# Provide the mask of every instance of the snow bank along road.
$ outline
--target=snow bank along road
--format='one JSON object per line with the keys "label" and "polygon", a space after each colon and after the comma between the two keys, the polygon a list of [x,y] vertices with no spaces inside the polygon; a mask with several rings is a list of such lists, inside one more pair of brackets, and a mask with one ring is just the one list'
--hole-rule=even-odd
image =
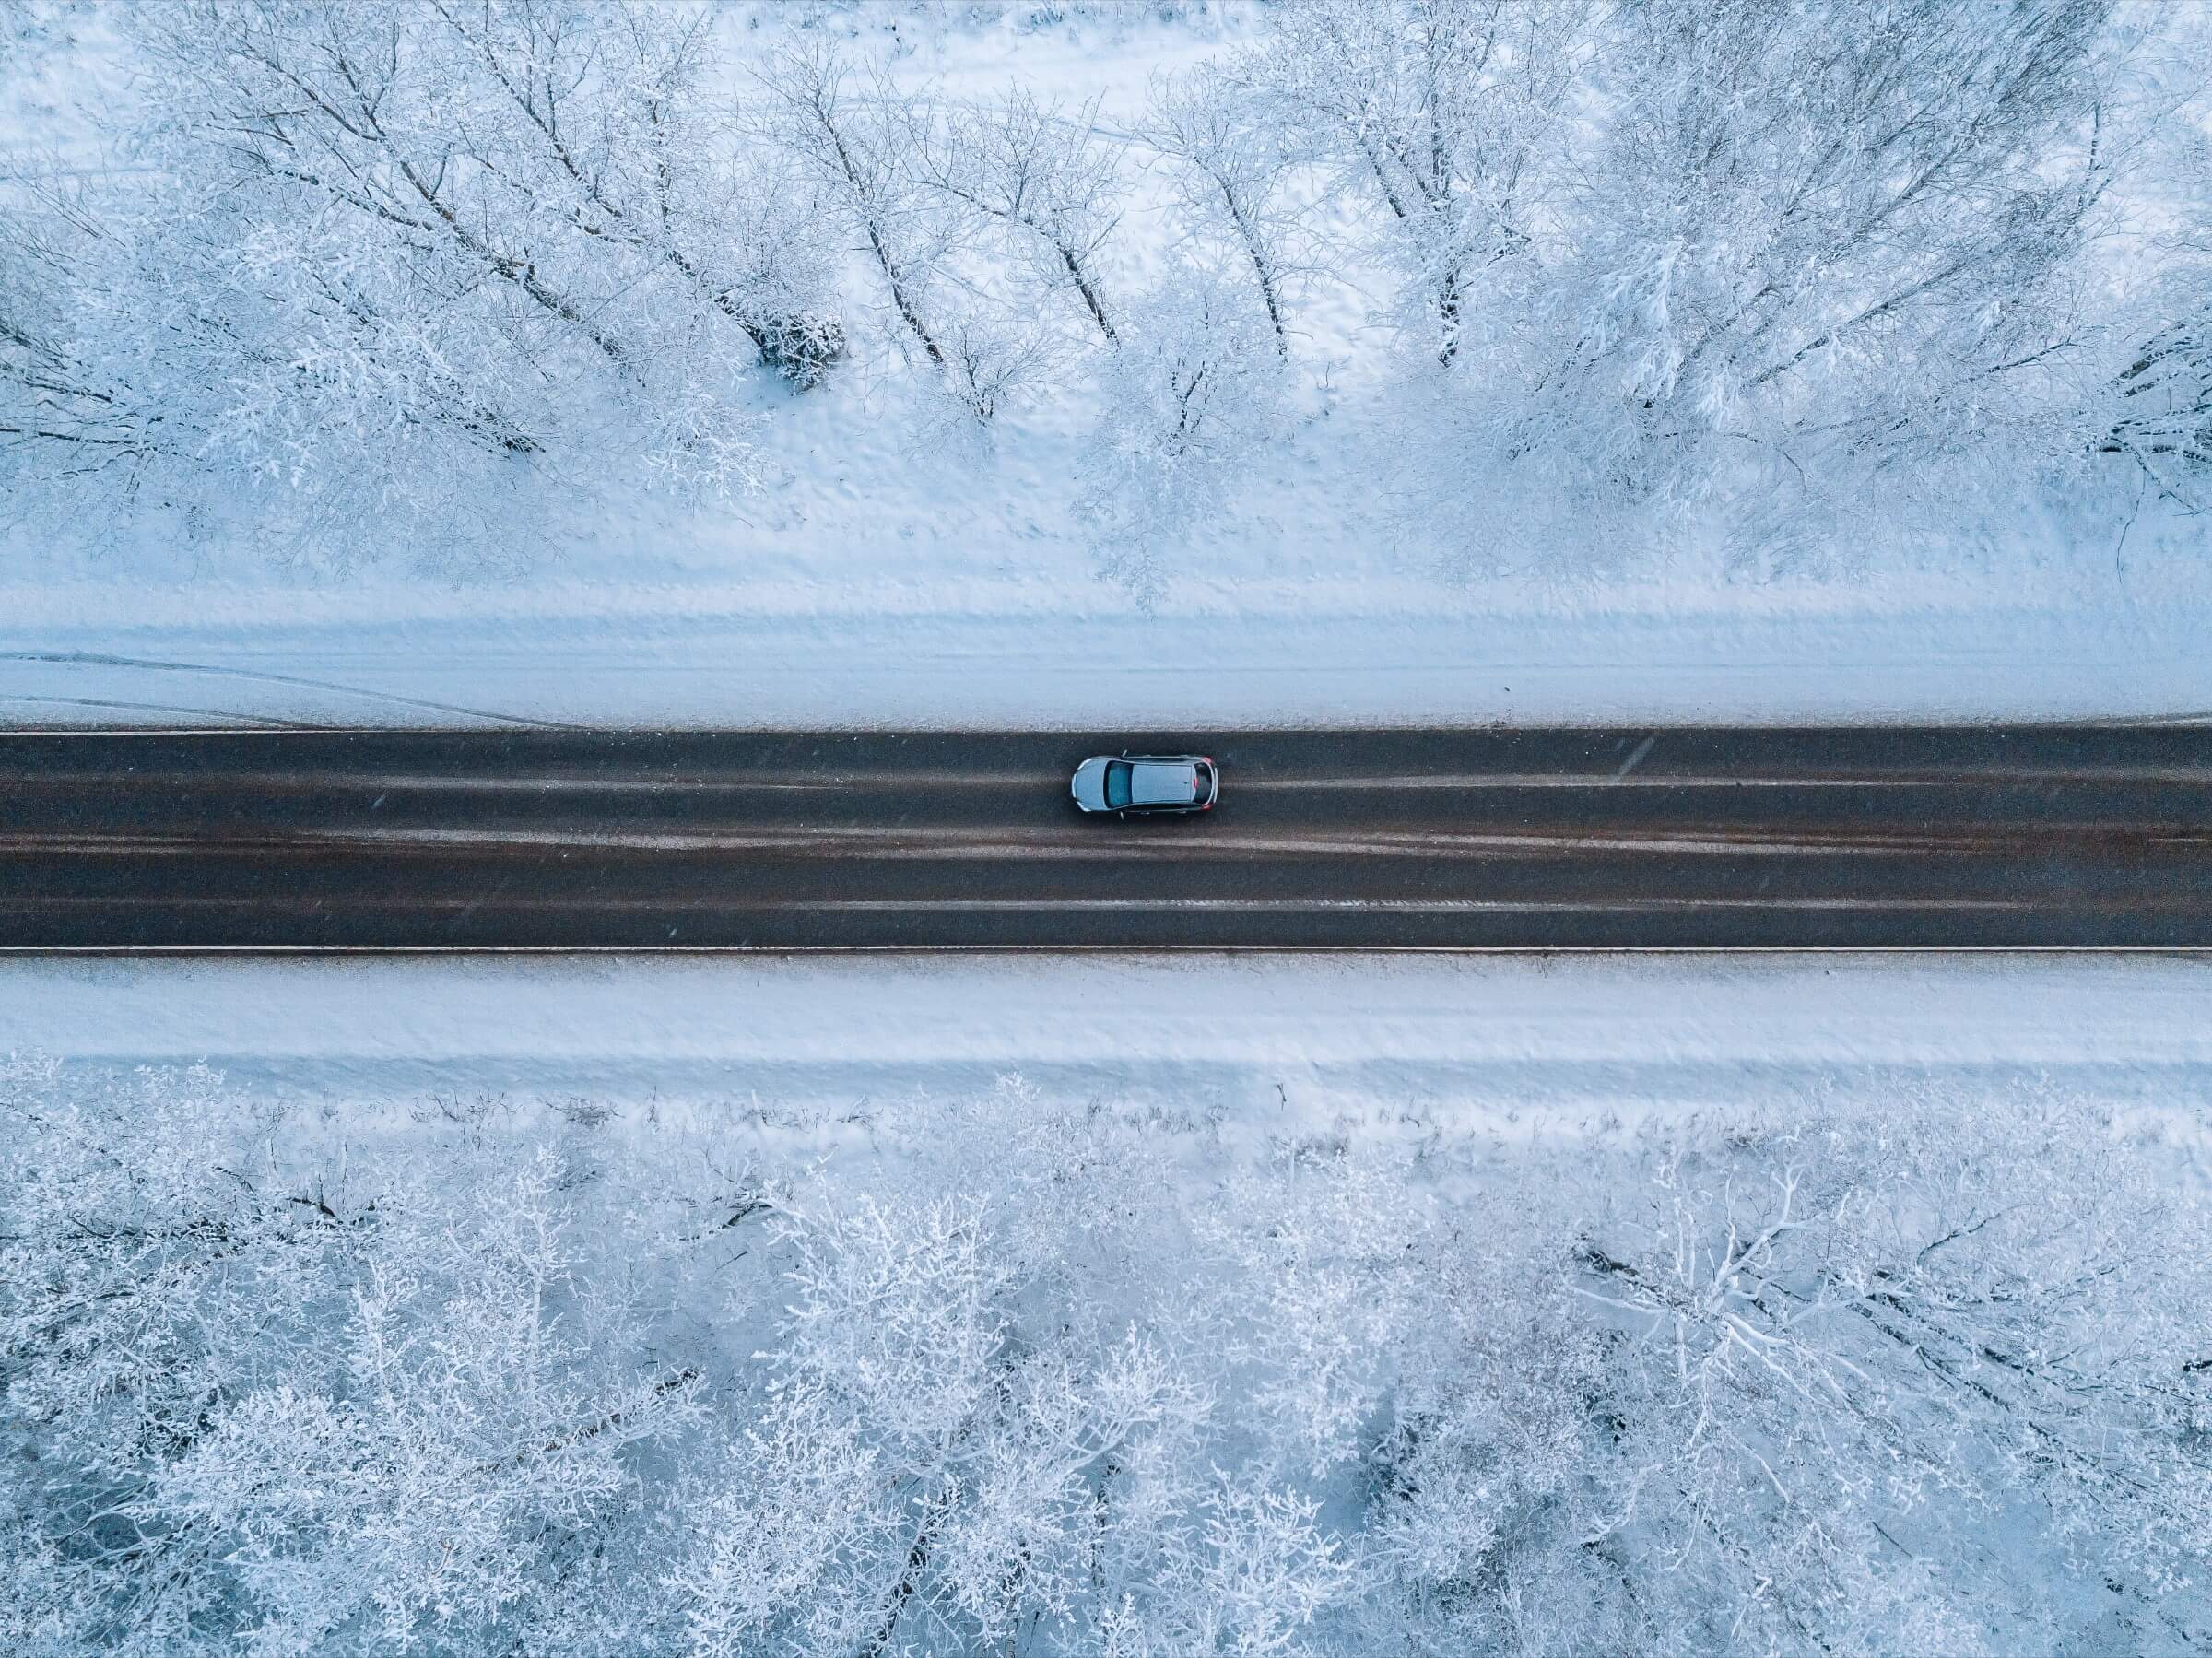
{"label": "snow bank along road", "polygon": [[[1409,947],[2212,946],[2212,730],[2108,726],[1965,728],[834,734],[398,731],[0,735],[0,945],[16,947],[276,947],[1147,946]],[[1067,774],[1085,754],[1124,749],[1212,753],[1225,771],[1221,807],[1200,818],[1082,820],[1067,797]]]}

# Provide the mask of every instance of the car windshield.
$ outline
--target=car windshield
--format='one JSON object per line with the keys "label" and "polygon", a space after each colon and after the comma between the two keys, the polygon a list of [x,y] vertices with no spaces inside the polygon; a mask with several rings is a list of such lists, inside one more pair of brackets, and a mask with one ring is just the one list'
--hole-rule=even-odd
{"label": "car windshield", "polygon": [[1110,761],[1106,769],[1105,790],[1105,803],[1109,809],[1122,809],[1129,806],[1132,799],[1132,782],[1133,768],[1127,761]]}

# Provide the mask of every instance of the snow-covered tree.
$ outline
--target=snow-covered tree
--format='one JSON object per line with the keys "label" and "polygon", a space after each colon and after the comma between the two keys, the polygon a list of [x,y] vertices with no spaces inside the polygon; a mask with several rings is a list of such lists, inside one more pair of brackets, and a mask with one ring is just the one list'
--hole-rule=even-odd
{"label": "snow-covered tree", "polygon": [[9,1184],[0,1246],[0,1358],[9,1412],[40,1460],[8,1469],[9,1518],[42,1604],[10,1610],[19,1622],[103,1651],[392,1649],[560,1638],[569,1650],[592,1650],[588,1630],[606,1627],[609,1652],[635,1649],[624,1538],[643,1523],[636,1449],[694,1417],[695,1375],[650,1364],[629,1345],[620,1311],[580,1287],[554,1159],[542,1150],[452,1189],[429,1189],[416,1171],[292,1161],[276,1145],[222,1123],[229,1100],[209,1073],[155,1074],[98,1086],[20,1064],[0,1079]]}
{"label": "snow-covered tree", "polygon": [[1229,264],[1251,277],[1280,356],[1288,354],[1288,288],[1297,268],[1292,250],[1299,231],[1299,214],[1288,185],[1298,158],[1287,135],[1245,90],[1215,65],[1205,65],[1155,80],[1142,137],[1166,163],[1176,187],[1178,210],[1186,237],[1218,241],[1230,250]]}
{"label": "snow-covered tree", "polygon": [[711,1652],[1030,1650],[1058,1652],[1280,1651],[1352,1582],[1339,1551],[1314,1525],[1315,1506],[1284,1491],[1222,1483],[1200,1452],[1212,1437],[1209,1394],[1151,1339],[1132,1329],[1111,1335],[1059,1288],[1044,1322],[1018,1316],[1058,1275],[991,1231],[984,1205],[941,1200],[917,1205],[871,1203],[784,1222],[794,1293],[753,1423],[735,1444],[726,1482],[705,1498],[702,1543],[673,1579],[696,1642]]}
{"label": "snow-covered tree", "polygon": [[2119,65],[2101,0],[2032,0],[1984,9],[1839,0],[1806,7],[1647,2],[1616,13],[1593,75],[1603,126],[1567,209],[1567,245],[1553,264],[1536,332],[1508,397],[1507,447],[1572,454],[1592,481],[1695,492],[1749,463],[1797,476],[1821,462],[1877,467],[1911,456],[1929,464],[1963,453],[2015,463],[2084,452],[2078,392],[2066,380],[2084,347],[2083,247],[2100,230],[2110,174],[2098,123]]}
{"label": "snow-covered tree", "polygon": [[1106,345],[1118,340],[1103,268],[1108,244],[1122,217],[1124,188],[1113,147],[1100,134],[1096,103],[1070,112],[1017,86],[994,103],[934,112],[918,106],[909,112],[910,162],[926,182],[984,218],[995,230],[998,254],[1013,270],[1023,270],[1041,291],[1072,293]]}
{"label": "snow-covered tree", "polygon": [[129,257],[82,188],[42,186],[20,180],[12,186],[0,226],[0,459],[8,487],[18,491],[38,485],[76,492],[109,488],[126,500],[133,485],[159,463],[188,456],[206,433],[154,384],[140,383],[124,353],[88,326],[78,298],[91,283],[124,277]]}
{"label": "snow-covered tree", "polygon": [[[2116,1628],[2162,1646],[2176,1593],[2192,1593],[2212,1553],[2212,1469],[2199,1436],[2212,1395],[2190,1368],[2206,1343],[2200,1218],[2088,1109],[2025,1099],[1989,1118],[1949,1102],[1901,1100],[1884,1118],[1830,1118],[1687,1136],[1569,1229],[1528,1201],[1517,1247],[1467,1237],[1453,1274],[1477,1290],[1442,1350],[1424,1355],[1386,1450],[1381,1525],[1401,1561],[1411,1619],[1432,1635],[1515,1652],[1621,1644],[1642,1652],[1979,1650],[2060,1649],[2080,1639],[2081,1607],[2036,1580],[2038,1549],[2104,1582]],[[2013,1536],[2009,1560],[1974,1546],[1992,1525]],[[1481,1312],[1502,1303],[1515,1311],[1500,1328]]]}
{"label": "snow-covered tree", "polygon": [[[812,40],[780,50],[756,76],[759,96],[747,129],[755,139],[785,154],[812,180],[865,256],[896,320],[893,338],[917,347],[939,385],[967,416],[986,423],[1023,387],[1041,377],[1051,359],[1048,345],[1037,328],[957,279],[953,258],[975,236],[978,202],[1012,209],[999,184],[963,174],[963,193],[947,190],[917,164],[929,115],[877,66],[863,69],[828,41]],[[1073,218],[1061,223],[1061,234],[1077,234]],[[1033,152],[1026,164],[1043,165]]]}
{"label": "snow-covered tree", "polygon": [[557,1198],[556,1161],[543,1149],[513,1173],[495,1176],[459,1194],[452,1208],[418,1217],[380,1205],[374,1249],[351,1282],[344,1323],[325,1339],[343,1372],[320,1388],[299,1379],[232,1393],[204,1435],[159,1473],[135,1510],[143,1521],[208,1539],[251,1607],[253,1640],[277,1649],[310,1650],[331,1633],[363,1627],[399,1651],[420,1642],[563,1640],[579,1605],[624,1592],[592,1562],[606,1559],[612,1532],[641,1505],[634,1449],[692,1421],[693,1370],[652,1373],[588,1340],[590,1310],[574,1305],[576,1256]]}
{"label": "snow-covered tree", "polygon": [[1595,7],[1589,0],[1291,0],[1275,40],[1239,66],[1238,75],[1297,136],[1303,150],[1328,165],[1341,187],[1379,203],[1388,220],[1384,244],[1445,364],[1459,352],[1470,291],[1499,263],[1527,253],[1542,229],[1559,184],[1565,129],[1585,65]]}
{"label": "snow-covered tree", "polygon": [[140,125],[116,136],[123,164],[67,187],[29,179],[6,202],[19,227],[0,280],[0,412],[17,482],[26,488],[123,462],[180,500],[197,494],[312,544],[365,540],[376,526],[465,543],[514,499],[581,493],[629,475],[717,491],[749,488],[759,476],[744,374],[764,359],[804,384],[818,377],[843,342],[829,293],[828,233],[809,194],[731,147],[714,102],[710,15],[701,7],[559,0],[182,0],[120,13],[143,69]]}
{"label": "snow-covered tree", "polygon": [[1544,1145],[1430,1135],[1404,1151],[1355,1134],[1245,1145],[1201,1112],[1065,1104],[1017,1085],[979,1099],[909,1101],[833,1135],[612,1119],[604,1108],[436,1110],[365,1146],[292,1107],[253,1105],[205,1072],[110,1075],[18,1060],[0,1074],[0,1639],[11,1652],[523,1651],[774,1653],[1249,1654],[2194,1650],[2212,1611],[2212,1237],[2176,1154],[2077,1100],[1898,1095],[1874,1112],[1792,1105]]}
{"label": "snow-covered tree", "polygon": [[312,1311],[335,1300],[363,1215],[343,1187],[295,1185],[265,1163],[235,1161],[219,1123],[219,1080],[205,1070],[104,1082],[64,1075],[51,1063],[16,1061],[0,1066],[6,1196],[0,1232],[0,1363],[10,1425],[37,1462],[8,1461],[6,1491],[25,1568],[43,1584],[45,1604],[14,1609],[18,1622],[57,1629],[60,1641],[148,1654],[231,1624],[220,1551],[210,1540],[145,1515],[139,1507],[153,1475],[201,1441],[235,1392],[330,1372],[330,1358],[313,1341]]}

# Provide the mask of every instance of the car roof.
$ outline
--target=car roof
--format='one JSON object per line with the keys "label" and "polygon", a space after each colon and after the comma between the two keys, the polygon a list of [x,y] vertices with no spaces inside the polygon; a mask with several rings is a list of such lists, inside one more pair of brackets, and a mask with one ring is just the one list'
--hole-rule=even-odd
{"label": "car roof", "polygon": [[1138,805],[1183,805],[1194,802],[1197,797],[1195,769],[1190,762],[1135,761],[1132,766],[1132,802]]}

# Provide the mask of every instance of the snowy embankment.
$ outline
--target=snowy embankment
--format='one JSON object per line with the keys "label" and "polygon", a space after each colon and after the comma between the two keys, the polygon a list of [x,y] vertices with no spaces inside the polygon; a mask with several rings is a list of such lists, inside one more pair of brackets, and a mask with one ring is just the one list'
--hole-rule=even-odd
{"label": "snowy embankment", "polygon": [[633,1104],[650,1097],[711,1119],[735,1102],[806,1113],[979,1094],[1015,1073],[1054,1098],[1207,1108],[1262,1131],[1295,1132],[1434,1110],[1465,1133],[1535,1121],[1565,1129],[1595,1115],[1665,1114],[1936,1086],[1977,1096],[2042,1084],[2120,1106],[2182,1110],[2212,1088],[2212,966],[2189,958],[1826,957],[1583,958],[1098,958],[914,956],[747,961],[544,958],[147,961],[0,960],[0,1048],[100,1065],[212,1064],[245,1094],[320,1099],[348,1113],[456,1089],[508,1094],[518,1107],[577,1094]]}
{"label": "snowy embankment", "polygon": [[[2146,508],[2121,564],[2110,546],[2069,543],[2093,529],[2039,515],[2010,524],[1989,570],[1938,569],[1966,546],[1866,549],[1865,580],[1734,581],[1712,547],[1637,556],[1634,573],[1541,587],[1520,576],[1454,577],[1445,537],[1410,524],[1359,484],[1358,445],[1333,451],[1323,429],[1186,552],[1161,594],[1144,603],[1098,576],[1057,441],[1009,420],[988,451],[924,457],[874,424],[864,393],[825,389],[803,410],[809,440],[769,500],[699,515],[644,508],[624,524],[570,525],[524,576],[427,575],[400,564],[348,572],[217,568],[154,547],[91,554],[28,548],[0,568],[0,725],[562,723],[684,726],[1201,727],[1259,724],[1787,723],[2207,717],[2212,604],[2195,522]],[[840,464],[871,476],[865,497],[846,489]]]}
{"label": "snowy embankment", "polygon": [[[1966,607],[1893,615],[1453,612],[1447,594],[1423,611],[1275,613],[1188,608],[1149,617],[1114,606],[1003,614],[719,613],[674,601],[663,611],[579,602],[564,614],[539,599],[507,610],[464,594],[438,610],[378,611],[357,595],[282,593],[261,617],[227,622],[113,617],[128,595],[87,602],[113,618],[29,619],[56,610],[53,590],[1,593],[0,725],[469,724],[514,721],[651,726],[1219,727],[1235,725],[1936,722],[1954,720],[2203,719],[2212,708],[2204,656],[2212,614],[2179,606],[2128,615]],[[179,618],[222,611],[220,595],[180,590],[165,599]]]}
{"label": "snowy embankment", "polygon": [[1186,527],[1154,594],[1102,579],[1083,512],[1083,409],[1068,404],[930,446],[915,439],[907,388],[855,369],[805,396],[773,392],[774,480],[762,495],[696,511],[641,499],[626,512],[549,514],[512,570],[420,568],[402,546],[384,562],[340,570],[186,551],[151,540],[95,549],[18,544],[0,560],[0,725],[562,723],[657,726],[1207,727],[1287,724],[1684,723],[2207,718],[2212,573],[2200,521],[2147,500],[2125,526],[2027,506],[2007,516],[1822,548],[1814,570],[1761,582],[1731,566],[1721,536],[1672,528],[1667,543],[1607,544],[1656,533],[1649,520],[1594,514],[1586,525],[1423,518],[1393,494],[1371,406],[1309,416],[1281,450],[1254,457],[1217,516]]}

